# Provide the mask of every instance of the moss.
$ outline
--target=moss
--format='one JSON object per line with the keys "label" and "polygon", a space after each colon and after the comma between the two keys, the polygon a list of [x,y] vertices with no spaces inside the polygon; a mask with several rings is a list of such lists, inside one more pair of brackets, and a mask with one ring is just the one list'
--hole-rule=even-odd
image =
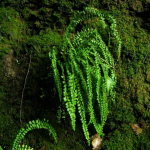
{"label": "moss", "polygon": [[149,84],[150,82],[150,64],[147,64],[146,68],[147,66],[146,71],[146,79]]}
{"label": "moss", "polygon": [[20,41],[22,37],[21,36],[23,32],[23,24],[21,20],[20,19],[19,13],[17,12],[12,8],[0,8],[0,24],[1,26],[0,31],[0,35],[3,42],[5,41],[7,43],[8,41],[7,40],[15,42],[19,42],[19,39]]}

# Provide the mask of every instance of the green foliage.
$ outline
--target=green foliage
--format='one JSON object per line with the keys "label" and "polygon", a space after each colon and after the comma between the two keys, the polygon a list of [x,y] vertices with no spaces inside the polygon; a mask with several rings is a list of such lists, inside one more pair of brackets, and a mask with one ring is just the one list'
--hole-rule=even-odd
{"label": "green foliage", "polygon": [[44,121],[40,121],[39,119],[31,121],[29,121],[29,124],[26,124],[26,128],[21,128],[18,133],[16,137],[16,138],[13,143],[12,148],[9,149],[12,150],[18,150],[20,148],[20,149],[25,148],[25,150],[29,147],[25,146],[22,147],[22,148],[18,147],[20,142],[21,139],[22,141],[22,139],[27,133],[28,132],[35,129],[41,129],[43,128],[48,130],[49,131],[49,135],[52,133],[53,136],[56,142],[57,142],[57,136],[55,131],[52,126],[48,123],[50,121],[44,119]]}
{"label": "green foliage", "polygon": [[[76,104],[78,107],[78,111],[81,117],[82,126],[86,139],[89,141],[88,125],[93,123],[95,129],[99,134],[103,136],[103,127],[107,119],[108,107],[108,102],[107,97],[110,96],[110,98],[114,103],[115,93],[114,89],[116,82],[116,78],[115,76],[113,59],[111,55],[105,42],[103,41],[100,30],[98,30],[99,26],[105,30],[108,26],[104,20],[105,18],[111,24],[109,34],[114,36],[118,42],[118,58],[120,57],[121,45],[121,41],[118,34],[116,30],[116,23],[115,19],[107,13],[98,11],[97,9],[87,7],[84,11],[79,13],[72,19],[68,28],[63,38],[63,44],[61,52],[63,60],[64,61],[60,61],[57,57],[58,51],[57,53],[56,47],[53,47],[53,51],[48,53],[51,59],[54,72],[54,76],[56,84],[58,89],[60,101],[62,100],[62,96],[63,94],[63,99],[66,104],[67,111],[69,112],[73,129],[75,130],[75,126],[76,116],[75,114],[76,110]],[[74,36],[72,40],[69,38],[71,33],[74,29],[76,25],[83,21],[91,19],[98,19],[100,21],[95,24],[95,30],[92,26],[92,24],[84,26],[82,32],[78,32]],[[97,94],[96,99],[98,103],[101,117],[99,122],[94,112],[94,104],[95,100],[92,96]],[[87,120],[86,116],[88,111],[90,118],[91,119]],[[61,68],[62,73],[59,73],[58,68],[58,64]],[[61,77],[63,81],[61,83]],[[92,82],[94,82],[94,87],[92,83]],[[89,122],[87,125],[88,120]]]}

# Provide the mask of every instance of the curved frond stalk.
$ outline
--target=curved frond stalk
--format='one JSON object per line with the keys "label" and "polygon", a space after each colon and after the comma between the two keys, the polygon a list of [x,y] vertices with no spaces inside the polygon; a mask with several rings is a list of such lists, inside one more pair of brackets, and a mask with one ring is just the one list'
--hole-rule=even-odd
{"label": "curved frond stalk", "polygon": [[[45,120],[45,117],[44,120],[45,121],[40,121],[39,119],[31,121],[29,121],[29,124],[26,124],[26,128],[21,128],[18,133],[15,140],[14,141],[12,147],[11,146],[10,150],[22,150],[20,149],[19,148],[19,144],[23,137],[30,131],[36,129],[47,129],[49,131],[49,135],[52,134],[56,142],[57,142],[57,135],[54,129],[48,122],[48,120]],[[26,145],[25,147],[27,147]]]}

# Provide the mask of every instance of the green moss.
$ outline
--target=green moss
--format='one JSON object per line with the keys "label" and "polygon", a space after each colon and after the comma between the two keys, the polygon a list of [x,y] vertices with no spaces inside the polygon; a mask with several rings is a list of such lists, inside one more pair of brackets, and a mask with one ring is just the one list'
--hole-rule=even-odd
{"label": "green moss", "polygon": [[12,41],[17,41],[21,39],[21,35],[23,34],[23,24],[21,20],[20,19],[19,13],[17,12],[12,8],[0,8],[0,26],[1,26],[0,30],[1,42],[3,41],[8,42],[7,40]]}

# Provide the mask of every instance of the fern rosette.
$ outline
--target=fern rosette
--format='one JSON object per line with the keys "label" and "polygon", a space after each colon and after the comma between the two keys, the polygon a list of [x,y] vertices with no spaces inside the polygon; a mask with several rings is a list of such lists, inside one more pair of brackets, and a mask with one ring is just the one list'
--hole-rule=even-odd
{"label": "fern rosette", "polygon": [[[105,12],[101,12],[94,8],[86,7],[84,11],[80,12],[72,19],[68,28],[63,38],[63,46],[61,52],[63,61],[59,61],[58,65],[60,65],[61,69],[61,74],[58,70],[56,64],[53,67],[57,87],[61,96],[60,78],[59,73],[63,76],[62,80],[63,86],[63,99],[66,104],[66,107],[71,119],[73,129],[75,130],[75,118],[76,120],[75,111],[77,106],[80,115],[83,129],[86,139],[89,141],[88,125],[92,123],[95,129],[100,136],[103,136],[103,127],[107,119],[108,109],[108,96],[114,103],[115,96],[115,92],[114,88],[116,84],[116,79],[114,65],[114,61],[110,52],[108,48],[108,44],[110,44],[110,35],[115,37],[118,42],[118,58],[120,57],[121,45],[121,41],[119,37],[118,33],[116,29],[116,22],[111,15]],[[94,108],[96,102],[99,107],[100,119],[96,116],[96,111]],[[79,23],[82,25],[82,30],[79,32],[74,30]],[[52,65],[56,58],[51,54]],[[73,38],[70,38],[70,35],[73,35]]]}

